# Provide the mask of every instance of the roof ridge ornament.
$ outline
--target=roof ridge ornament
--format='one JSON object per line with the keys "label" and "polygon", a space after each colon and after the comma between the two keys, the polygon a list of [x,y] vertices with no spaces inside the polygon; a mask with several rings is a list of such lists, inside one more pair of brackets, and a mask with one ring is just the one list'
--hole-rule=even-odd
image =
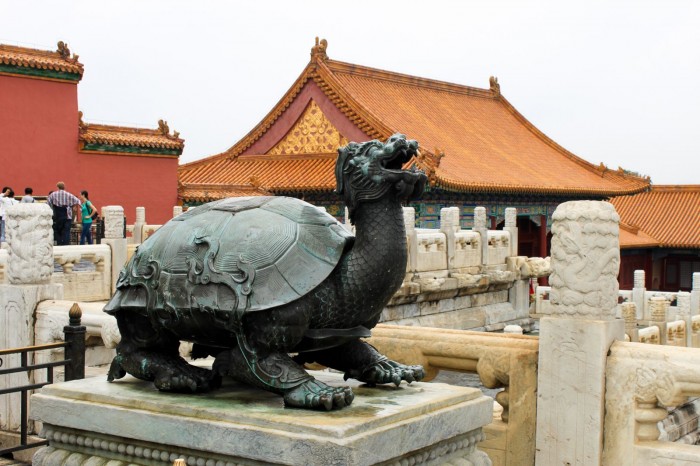
{"label": "roof ridge ornament", "polygon": [[170,133],[170,129],[168,124],[166,120],[160,119],[158,122],[158,132],[170,139],[178,139],[180,134],[178,131],[173,131],[173,132],[172,136]]}
{"label": "roof ridge ornament", "polygon": [[58,41],[57,45],[57,49],[56,51],[63,59],[68,60],[70,56],[70,50],[67,43],[65,43],[62,41]]}
{"label": "roof ridge ornament", "polygon": [[83,112],[79,110],[78,115],[78,119],[79,133],[82,134],[86,132],[88,128],[88,124],[83,120]]}
{"label": "roof ridge ornament", "polygon": [[498,78],[494,76],[490,76],[489,81],[490,89],[496,96],[500,96],[501,92],[500,88],[500,84],[498,82]]}
{"label": "roof ridge ornament", "polygon": [[436,148],[432,153],[428,151],[418,151],[417,156],[417,161],[421,164],[421,168],[424,170],[429,182],[432,187],[437,183],[437,169],[440,165],[441,160],[445,156],[444,149]]}
{"label": "roof ridge ornament", "polygon": [[327,46],[328,44],[326,39],[321,39],[319,42],[319,37],[315,37],[315,44],[311,50],[311,57],[313,62],[318,60],[325,61],[329,59],[326,53]]}

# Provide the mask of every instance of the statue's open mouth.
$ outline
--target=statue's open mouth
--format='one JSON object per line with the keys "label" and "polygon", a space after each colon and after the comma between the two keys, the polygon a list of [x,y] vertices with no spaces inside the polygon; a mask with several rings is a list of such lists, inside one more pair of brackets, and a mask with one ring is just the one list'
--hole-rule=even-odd
{"label": "statue's open mouth", "polygon": [[409,169],[403,169],[403,166],[410,161],[413,156],[417,154],[417,143],[413,141],[400,140],[395,142],[398,146],[391,155],[381,159],[379,164],[382,172],[386,180],[393,182],[400,198],[406,200],[417,199],[423,192],[428,177],[414,165]]}

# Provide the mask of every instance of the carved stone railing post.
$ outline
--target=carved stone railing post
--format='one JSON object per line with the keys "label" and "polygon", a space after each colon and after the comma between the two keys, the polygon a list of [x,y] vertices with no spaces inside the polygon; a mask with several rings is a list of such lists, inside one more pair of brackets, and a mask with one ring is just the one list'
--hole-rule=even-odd
{"label": "carved stone railing post", "polygon": [[6,218],[6,235],[9,248],[8,266],[9,284],[44,284],[50,282],[53,271],[53,245],[52,210],[47,204],[37,203],[20,203],[8,208]]}
{"label": "carved stone railing post", "polygon": [[517,208],[505,208],[505,218],[504,231],[509,232],[510,236],[510,256],[513,257],[518,256],[518,239],[517,216]]}
{"label": "carved stone railing post", "polygon": [[445,234],[447,247],[447,268],[450,270],[454,269],[454,265],[456,244],[456,234],[460,229],[460,215],[459,208],[455,207],[450,207],[441,209],[440,216],[440,231]]}
{"label": "carved stone railing post", "polygon": [[634,270],[634,284],[632,292],[632,301],[636,304],[637,312],[637,320],[649,319],[646,309],[645,295],[646,291],[645,284],[645,270]]}
{"label": "carved stone railing post", "polygon": [[668,319],[668,314],[669,302],[663,297],[656,296],[650,298],[648,307],[649,311],[649,325],[657,326],[659,329],[661,339],[660,344],[664,345],[667,344],[667,338],[666,327]]}
{"label": "carved stone railing post", "polygon": [[[6,230],[8,250],[7,257],[7,284],[0,284],[0,348],[5,349],[32,346],[34,342],[35,308],[40,301],[63,299],[63,286],[50,283],[53,270],[53,247],[52,212],[48,205],[40,203],[21,203],[7,208],[6,215]],[[20,431],[20,411],[18,407],[22,405],[20,392],[0,396],[0,430],[9,431]],[[0,390],[30,384],[30,379],[26,371],[0,376]],[[2,357],[4,368],[19,367],[22,363],[22,356],[14,354]],[[25,364],[32,364],[34,360],[34,352],[26,355]]]}
{"label": "carved stone railing post", "polygon": [[700,315],[700,272],[694,272],[692,278],[692,285],[690,305],[690,312],[691,316]]}
{"label": "carved stone railing post", "polygon": [[183,207],[181,206],[174,206],[173,209],[173,218],[174,218],[182,214],[183,212]]}
{"label": "carved stone railing post", "polygon": [[675,317],[678,320],[683,320],[685,323],[685,329],[684,338],[685,336],[684,346],[692,347],[692,335],[691,328],[692,330],[691,307],[691,293],[682,291],[677,293],[677,313]]}
{"label": "carved stone railing post", "polygon": [[479,233],[481,240],[481,264],[485,266],[488,262],[488,230],[486,212],[485,207],[475,207],[474,212],[474,218],[473,231]]}
{"label": "carved stone railing post", "polygon": [[537,465],[601,465],[604,415],[606,357],[611,344],[616,340],[624,340],[624,320],[615,319],[618,291],[617,278],[620,260],[619,241],[619,217],[610,203],[596,201],[572,201],[559,205],[553,215],[550,284],[551,315],[541,319],[538,376],[537,435]]}
{"label": "carved stone railing post", "polygon": [[146,225],[146,216],[145,207],[136,207],[136,213],[134,225],[133,236],[133,242],[136,244],[140,244],[142,241],[142,230],[144,225]]}
{"label": "carved stone railing post", "polygon": [[408,252],[407,269],[410,273],[416,271],[418,266],[417,261],[417,250],[418,246],[417,241],[417,235],[415,229],[415,209],[411,207],[403,207],[403,214],[404,224],[406,232]]}
{"label": "carved stone railing post", "polygon": [[106,206],[102,208],[102,216],[104,220],[105,230],[105,237],[102,241],[103,244],[109,245],[112,251],[111,274],[112,292],[116,291],[116,283],[120,272],[127,260],[127,240],[124,236],[124,209],[120,206]]}
{"label": "carved stone railing post", "polygon": [[628,302],[621,305],[622,309],[622,316],[624,320],[625,324],[625,332],[629,337],[630,341],[635,342],[639,342],[639,335],[637,325],[636,304],[632,302]]}

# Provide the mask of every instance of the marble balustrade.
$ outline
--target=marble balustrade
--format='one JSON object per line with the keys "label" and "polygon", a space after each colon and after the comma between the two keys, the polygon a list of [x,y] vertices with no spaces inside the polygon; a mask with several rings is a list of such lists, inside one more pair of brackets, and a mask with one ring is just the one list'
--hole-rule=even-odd
{"label": "marble balustrade", "polygon": [[373,329],[370,343],[387,356],[398,361],[412,364],[421,363],[426,370],[428,380],[434,378],[440,370],[478,373],[483,385],[489,388],[504,388],[496,396],[496,400],[503,408],[501,416],[483,428],[487,438],[478,447],[487,453],[495,465],[535,465],[535,444],[538,338],[520,335],[487,333],[473,331],[387,325],[381,324]]}
{"label": "marble balustrade", "polygon": [[[109,299],[112,293],[111,286],[111,263],[112,259],[111,248],[107,245],[98,245],[58,246],[53,247],[54,261],[59,267],[60,271],[55,270],[52,276],[52,282],[62,284],[64,288],[64,297],[71,300],[83,302],[103,301]],[[83,266],[87,265],[86,270],[75,270],[79,264]]]}
{"label": "marble balustrade", "polygon": [[607,361],[603,464],[624,466],[629,465],[674,465],[698,463],[698,446],[660,440],[659,422],[667,417],[669,408],[687,403],[688,397],[700,397],[700,360],[697,349],[617,341],[613,343]]}

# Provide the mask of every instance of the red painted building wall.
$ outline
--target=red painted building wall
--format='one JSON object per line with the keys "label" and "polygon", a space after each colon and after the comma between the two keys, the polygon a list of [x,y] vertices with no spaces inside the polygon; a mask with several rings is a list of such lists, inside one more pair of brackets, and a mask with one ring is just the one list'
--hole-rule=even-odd
{"label": "red painted building wall", "polygon": [[0,186],[11,186],[19,197],[24,194],[24,187],[32,187],[36,196],[46,196],[60,180],[66,182],[66,190],[78,196],[81,190],[86,189],[98,210],[104,205],[122,205],[128,222],[133,224],[136,206],[146,206],[147,223],[162,224],[172,217],[172,208],[177,202],[177,173],[178,161],[176,157],[165,158],[150,156],[113,155],[98,153],[84,153],[79,151],[78,108],[77,83],[55,81],[26,77],[0,75]]}

